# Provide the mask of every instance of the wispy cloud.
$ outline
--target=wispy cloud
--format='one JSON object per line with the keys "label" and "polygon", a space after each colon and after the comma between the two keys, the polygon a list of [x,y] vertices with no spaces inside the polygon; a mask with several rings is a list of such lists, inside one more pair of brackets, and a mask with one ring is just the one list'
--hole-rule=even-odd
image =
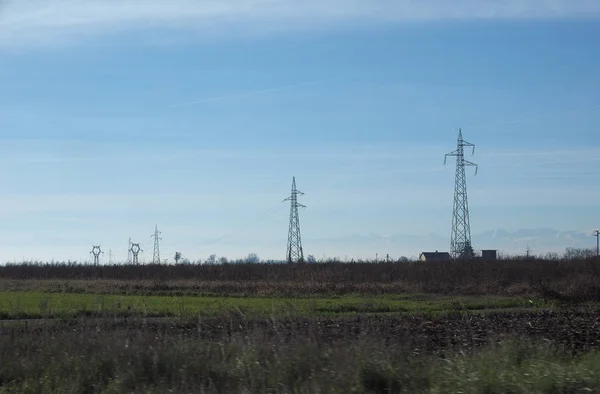
{"label": "wispy cloud", "polygon": [[437,0],[407,0],[385,1],[345,0],[180,0],[14,0],[0,10],[2,27],[0,34],[0,45],[20,47],[27,44],[40,45],[73,42],[91,35],[111,33],[126,30],[154,27],[170,29],[183,29],[200,32],[204,35],[241,33],[245,35],[251,32],[261,33],[301,28],[307,28],[357,22],[391,22],[450,19],[508,19],[539,18],[600,17],[600,3],[596,0],[461,0],[457,1]]}
{"label": "wispy cloud", "polygon": [[170,105],[170,107],[180,107],[200,104],[209,102],[220,101],[231,99],[241,98],[245,97],[286,90],[298,88],[313,85],[321,84],[331,80],[331,78],[319,80],[304,82],[297,83],[268,88],[249,91],[236,93],[228,95],[209,97],[203,99],[176,104]]}

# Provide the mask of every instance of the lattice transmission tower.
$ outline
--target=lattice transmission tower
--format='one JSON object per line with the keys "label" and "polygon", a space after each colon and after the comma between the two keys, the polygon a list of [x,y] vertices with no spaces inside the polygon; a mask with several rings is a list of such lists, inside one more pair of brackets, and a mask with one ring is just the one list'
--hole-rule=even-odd
{"label": "lattice transmission tower", "polygon": [[132,262],[132,246],[131,237],[129,237],[128,243],[128,247],[127,252],[128,250],[127,264],[131,264]]}
{"label": "lattice transmission tower", "polygon": [[459,128],[457,144],[457,150],[445,155],[444,164],[449,156],[456,157],[456,170],[455,185],[451,239],[451,254],[453,258],[473,258],[473,251],[471,241],[469,211],[467,195],[467,188],[465,171],[465,167],[471,166],[475,167],[475,176],[478,170],[478,165],[464,159],[464,147],[473,147],[472,155],[475,150],[475,145],[463,140],[462,136],[462,132]]}
{"label": "lattice transmission tower", "polygon": [[90,253],[93,257],[93,261],[94,265],[98,265],[99,263],[99,259],[101,254],[105,254],[104,253],[101,249],[101,246],[99,245],[94,245]]}
{"label": "lattice transmission tower", "polygon": [[160,264],[159,240],[163,240],[160,237],[161,232],[158,230],[158,226],[156,224],[155,229],[155,233],[150,236],[154,238],[153,264]]}
{"label": "lattice transmission tower", "polygon": [[297,202],[298,195],[303,195],[305,194],[297,190],[296,186],[295,177],[293,177],[291,196],[282,201],[291,201],[290,218],[288,238],[287,253],[286,258],[288,263],[304,262],[304,259],[301,238],[300,229],[298,207],[305,208],[305,206]]}
{"label": "lattice transmission tower", "polygon": [[136,264],[135,265],[139,264],[139,253],[143,251],[141,248],[139,243],[131,243],[130,251],[132,256],[132,264]]}

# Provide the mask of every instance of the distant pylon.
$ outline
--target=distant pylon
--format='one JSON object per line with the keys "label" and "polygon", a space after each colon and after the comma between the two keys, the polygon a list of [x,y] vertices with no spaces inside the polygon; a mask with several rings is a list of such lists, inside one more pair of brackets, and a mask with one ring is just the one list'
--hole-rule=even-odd
{"label": "distant pylon", "polygon": [[284,201],[291,201],[290,218],[288,238],[287,254],[286,258],[288,263],[297,262],[302,262],[304,261],[300,230],[298,207],[306,208],[301,204],[297,200],[298,195],[305,195],[296,189],[295,177],[293,177],[291,196],[285,199]]}
{"label": "distant pylon", "polygon": [[159,240],[163,240],[160,237],[161,232],[158,230],[158,226],[156,224],[155,229],[155,233],[150,236],[154,238],[153,264],[160,264]]}
{"label": "distant pylon", "polygon": [[474,166],[476,175],[478,169],[477,165],[464,159],[464,147],[473,147],[473,153],[474,155],[475,145],[463,140],[462,136],[462,132],[459,128],[457,144],[457,150],[445,155],[444,164],[446,164],[446,160],[448,156],[452,156],[456,157],[456,171],[453,213],[451,237],[451,254],[453,258],[472,258],[472,253],[469,212],[465,171],[465,167],[470,166]]}
{"label": "distant pylon", "polygon": [[104,253],[101,249],[100,245],[96,246],[94,246],[92,247],[92,251],[90,252],[93,256],[94,261],[94,265],[98,265],[99,263],[99,256]]}
{"label": "distant pylon", "polygon": [[131,237],[129,237],[128,244],[128,254],[127,263],[130,264],[132,263],[132,246]]}
{"label": "distant pylon", "polygon": [[139,254],[142,250],[139,243],[131,243],[130,251],[132,256],[132,264],[139,264]]}

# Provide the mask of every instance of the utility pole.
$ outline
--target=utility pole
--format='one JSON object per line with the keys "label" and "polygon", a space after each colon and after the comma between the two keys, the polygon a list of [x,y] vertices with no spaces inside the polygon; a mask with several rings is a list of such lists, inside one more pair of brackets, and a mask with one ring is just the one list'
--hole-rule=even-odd
{"label": "utility pole", "polygon": [[161,263],[160,259],[159,244],[159,240],[163,240],[160,237],[161,232],[158,230],[158,226],[156,224],[155,229],[155,233],[150,236],[154,238],[153,264],[159,264]]}
{"label": "utility pole", "polygon": [[469,212],[467,194],[465,167],[470,166],[475,166],[475,176],[478,171],[478,165],[464,159],[464,147],[472,147],[474,155],[475,145],[463,140],[462,135],[462,131],[459,129],[457,144],[457,150],[445,155],[444,164],[449,156],[456,157],[456,168],[455,187],[453,209],[453,215],[451,237],[451,255],[455,258],[463,257],[468,258],[473,257],[472,253]]}
{"label": "utility pole", "polygon": [[305,208],[303,204],[298,203],[297,199],[298,195],[305,195],[296,189],[295,176],[293,180],[291,192],[291,196],[282,201],[291,201],[288,241],[287,252],[286,258],[288,263],[297,262],[302,262],[304,261],[300,230],[298,207]]}
{"label": "utility pole", "polygon": [[600,257],[600,230],[595,230],[594,235],[597,239],[596,257]]}
{"label": "utility pole", "polygon": [[94,246],[92,247],[92,251],[90,252],[93,256],[94,261],[94,265],[98,265],[99,263],[99,256],[104,253],[101,249],[100,245],[96,246]]}

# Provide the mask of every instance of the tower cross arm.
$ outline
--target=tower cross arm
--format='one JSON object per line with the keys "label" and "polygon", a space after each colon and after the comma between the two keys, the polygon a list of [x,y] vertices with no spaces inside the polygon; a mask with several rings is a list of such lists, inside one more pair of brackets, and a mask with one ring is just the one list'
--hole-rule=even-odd
{"label": "tower cross arm", "polygon": [[475,151],[475,145],[469,142],[463,140],[462,142],[462,146],[465,147],[472,147],[472,155],[474,155]]}
{"label": "tower cross arm", "polygon": [[463,162],[465,167],[466,166],[470,166],[475,167],[475,175],[477,175],[478,171],[478,165],[469,161],[465,160]]}
{"label": "tower cross arm", "polygon": [[444,165],[446,164],[448,156],[449,157],[458,157],[460,154],[458,150],[456,150],[452,152],[445,155],[444,160]]}

